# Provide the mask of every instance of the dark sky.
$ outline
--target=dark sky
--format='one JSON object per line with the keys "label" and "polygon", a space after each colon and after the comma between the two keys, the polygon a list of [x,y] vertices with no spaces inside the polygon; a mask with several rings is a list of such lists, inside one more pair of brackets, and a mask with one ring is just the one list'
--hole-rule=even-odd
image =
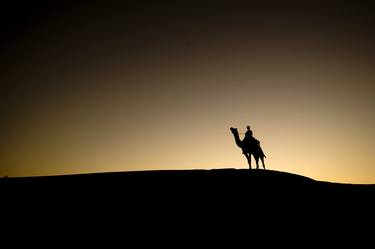
{"label": "dark sky", "polygon": [[[243,130],[249,123],[269,155],[269,162],[274,169],[290,171],[321,179],[350,182],[375,182],[374,155],[374,60],[374,4],[357,1],[212,1],[79,1],[11,1],[3,6],[1,16],[2,89],[1,134],[0,153],[2,159],[0,175],[37,175],[147,169],[242,167],[246,165],[229,132],[229,126],[235,126]],[[351,149],[356,156],[347,157]]]}

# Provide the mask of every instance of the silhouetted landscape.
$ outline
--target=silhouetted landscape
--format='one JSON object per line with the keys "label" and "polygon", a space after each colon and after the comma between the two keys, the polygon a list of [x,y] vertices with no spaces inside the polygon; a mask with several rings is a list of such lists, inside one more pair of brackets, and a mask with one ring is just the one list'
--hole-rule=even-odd
{"label": "silhouetted landscape", "polygon": [[375,193],[375,184],[347,184],[318,181],[307,177],[291,173],[269,170],[225,169],[214,169],[212,170],[174,170],[119,172],[84,174],[53,176],[29,177],[7,177],[1,178],[1,192],[14,196],[32,197],[32,196],[52,198],[58,196],[77,196],[86,197],[95,196],[96,198],[116,196],[120,198],[130,198],[145,199],[150,198],[185,199],[208,198],[214,200],[236,200],[240,202],[246,202],[255,197],[266,198],[293,198],[297,197],[301,200],[313,199],[318,200],[324,198],[342,200],[347,200],[351,197],[370,201]]}
{"label": "silhouetted landscape", "polygon": [[181,229],[205,232],[209,231],[222,230],[234,232],[233,228],[242,229],[263,229],[263,233],[284,231],[289,225],[295,231],[321,225],[328,231],[332,225],[338,228],[343,223],[362,225],[367,223],[372,224],[375,190],[375,185],[343,184],[317,181],[307,177],[290,173],[268,170],[226,169],[216,169],[214,170],[181,170],[159,171],[119,172],[37,177],[2,178],[0,182],[0,195],[7,216],[22,220],[31,220],[31,225],[40,223],[40,218],[48,220],[47,230],[51,227],[57,227],[61,229],[59,224],[64,224],[71,229],[81,232],[81,228],[73,224],[79,223],[85,230],[97,229],[99,223],[107,224],[99,228],[104,231],[110,227],[142,234],[146,231],[152,233],[166,227],[167,231],[179,233]]}

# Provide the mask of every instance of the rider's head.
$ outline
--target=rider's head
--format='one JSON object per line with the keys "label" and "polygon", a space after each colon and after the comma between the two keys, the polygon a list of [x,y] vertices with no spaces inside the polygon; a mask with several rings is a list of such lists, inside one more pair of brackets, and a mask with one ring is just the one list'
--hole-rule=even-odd
{"label": "rider's head", "polygon": [[248,124],[247,129],[248,130],[250,130],[250,126]]}

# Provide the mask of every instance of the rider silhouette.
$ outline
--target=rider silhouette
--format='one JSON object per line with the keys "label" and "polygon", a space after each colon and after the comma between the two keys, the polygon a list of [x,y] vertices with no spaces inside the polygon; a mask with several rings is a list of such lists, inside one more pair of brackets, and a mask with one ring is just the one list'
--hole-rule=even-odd
{"label": "rider silhouette", "polygon": [[245,134],[245,139],[250,139],[253,135],[253,133],[251,129],[250,130],[250,126],[247,126],[247,130]]}
{"label": "rider silhouette", "polygon": [[252,129],[251,131],[249,124],[247,127],[247,130],[245,134],[244,141],[249,144],[255,145],[259,145],[261,143],[258,140],[253,137],[253,134]]}

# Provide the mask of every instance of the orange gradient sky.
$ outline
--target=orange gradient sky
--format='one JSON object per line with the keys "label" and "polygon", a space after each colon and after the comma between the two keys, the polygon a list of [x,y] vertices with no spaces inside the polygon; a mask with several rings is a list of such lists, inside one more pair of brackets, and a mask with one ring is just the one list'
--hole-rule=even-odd
{"label": "orange gradient sky", "polygon": [[[94,172],[173,169],[247,168],[247,162],[236,145],[229,128],[236,127],[243,131],[249,124],[267,156],[265,165],[270,169],[300,174],[318,180],[353,183],[375,183],[375,113],[374,28],[366,7],[357,8],[351,5],[332,8],[326,5],[277,6],[276,3],[262,6],[245,5],[240,6],[188,4],[184,5],[160,4],[123,4],[119,6],[108,3],[86,5],[80,2],[75,4],[48,4],[41,2],[26,5],[28,11],[17,13],[18,7],[11,5],[5,40],[1,43],[6,55],[2,65],[7,69],[2,80],[5,84],[2,101],[0,156],[0,176],[32,176]],[[12,23],[13,10],[20,19]]]}

